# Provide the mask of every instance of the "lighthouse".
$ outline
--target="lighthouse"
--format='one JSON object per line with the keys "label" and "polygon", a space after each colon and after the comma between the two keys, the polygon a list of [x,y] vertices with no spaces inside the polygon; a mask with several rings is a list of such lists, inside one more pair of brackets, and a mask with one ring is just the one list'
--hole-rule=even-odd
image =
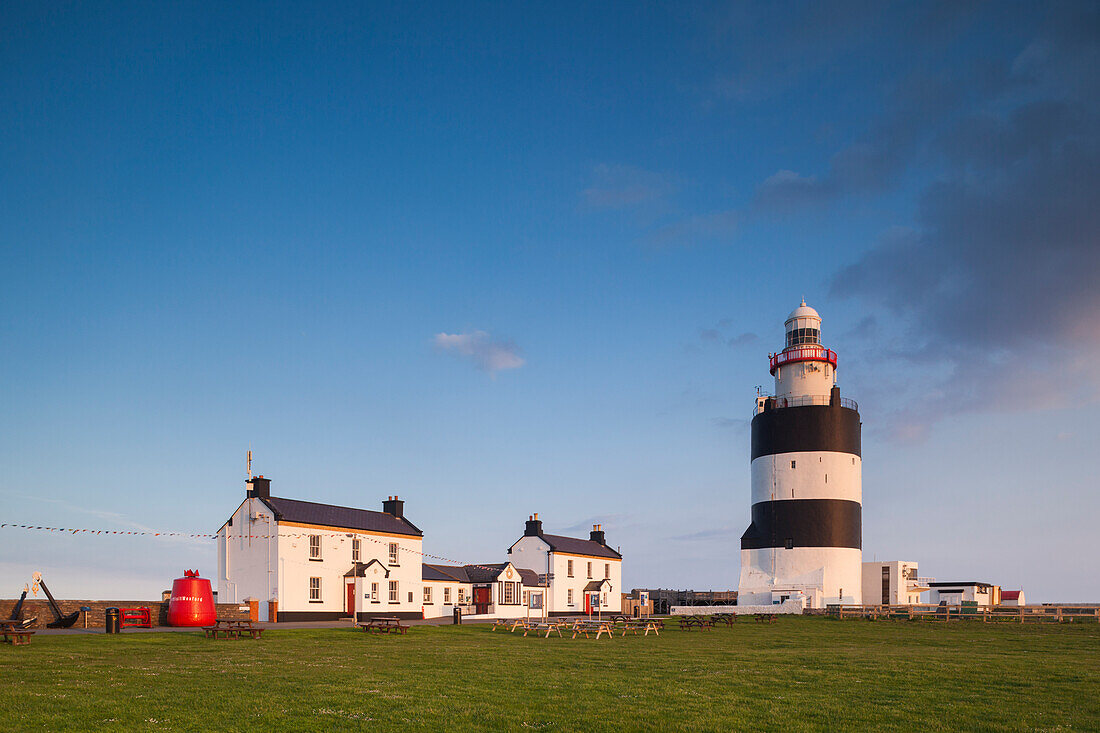
{"label": "lighthouse", "polygon": [[803,301],[785,321],[785,349],[769,357],[775,387],[773,396],[758,396],[751,425],[751,523],[741,538],[741,570],[738,605],[769,605],[787,600],[801,600],[809,607],[819,608],[835,603],[861,604],[861,424],[857,403],[841,397],[837,377],[837,354],[821,345],[821,316]]}

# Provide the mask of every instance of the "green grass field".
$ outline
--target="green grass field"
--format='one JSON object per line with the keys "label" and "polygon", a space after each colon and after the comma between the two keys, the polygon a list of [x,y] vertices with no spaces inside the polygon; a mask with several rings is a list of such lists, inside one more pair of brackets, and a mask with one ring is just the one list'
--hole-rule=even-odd
{"label": "green grass field", "polygon": [[487,625],[412,628],[407,636],[371,636],[349,629],[267,631],[262,640],[209,641],[200,633],[125,633],[119,636],[37,635],[29,647],[0,646],[0,726],[5,730],[93,730],[126,728],[188,730],[452,730],[456,729],[633,730],[1100,730],[1100,628],[1097,624],[1035,625],[956,623],[950,625],[799,617],[764,625],[745,620],[707,632],[668,630],[659,638],[545,639],[491,631]]}

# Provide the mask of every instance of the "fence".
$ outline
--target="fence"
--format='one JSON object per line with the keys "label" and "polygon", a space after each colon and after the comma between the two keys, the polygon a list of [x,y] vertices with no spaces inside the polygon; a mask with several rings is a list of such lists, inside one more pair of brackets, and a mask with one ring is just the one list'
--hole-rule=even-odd
{"label": "fence", "polygon": [[960,621],[967,620],[987,622],[1056,623],[1090,620],[1100,623],[1100,607],[1073,605],[1014,606],[941,605],[915,604],[911,605],[829,605],[826,610],[826,614],[840,619],[855,618],[942,621]]}

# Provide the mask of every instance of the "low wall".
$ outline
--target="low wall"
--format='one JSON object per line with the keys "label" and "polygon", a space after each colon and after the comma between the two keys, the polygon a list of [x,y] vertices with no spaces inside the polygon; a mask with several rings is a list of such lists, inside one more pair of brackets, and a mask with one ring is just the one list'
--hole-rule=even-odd
{"label": "low wall", "polygon": [[[63,616],[87,606],[92,610],[86,613],[88,628],[105,628],[105,609],[111,607],[125,608],[150,607],[153,626],[167,626],[167,617],[168,603],[161,601],[109,600],[57,600]],[[54,615],[46,599],[38,598],[29,598],[23,602],[22,618],[38,617],[37,626],[41,628],[54,619]],[[216,604],[216,614],[218,618],[247,619],[249,615],[247,604]],[[0,599],[0,619],[8,619],[18,599]],[[74,626],[84,627],[86,620],[81,616]]]}
{"label": "low wall", "polygon": [[672,606],[671,615],[710,615],[718,613],[735,613],[739,615],[747,615],[761,613],[786,614],[803,614],[803,605],[801,601],[789,600],[780,604],[764,605],[684,606]]}

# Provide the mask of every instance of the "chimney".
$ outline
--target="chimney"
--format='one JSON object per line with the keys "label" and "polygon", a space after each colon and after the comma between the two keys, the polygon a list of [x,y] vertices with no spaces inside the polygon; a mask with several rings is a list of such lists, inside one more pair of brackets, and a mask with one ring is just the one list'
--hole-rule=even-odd
{"label": "chimney", "polygon": [[266,479],[261,475],[252,478],[246,482],[246,496],[250,498],[270,498],[270,479]]}
{"label": "chimney", "polygon": [[606,545],[605,538],[605,534],[600,524],[594,524],[593,529],[590,534],[590,540],[598,543],[602,545]]}
{"label": "chimney", "polygon": [[387,497],[389,498],[383,502],[383,512],[391,515],[397,518],[403,518],[403,500],[399,500],[397,495]]}
{"label": "chimney", "polygon": [[542,523],[538,518],[538,514],[529,515],[529,519],[526,524],[524,536],[538,536],[542,535]]}

